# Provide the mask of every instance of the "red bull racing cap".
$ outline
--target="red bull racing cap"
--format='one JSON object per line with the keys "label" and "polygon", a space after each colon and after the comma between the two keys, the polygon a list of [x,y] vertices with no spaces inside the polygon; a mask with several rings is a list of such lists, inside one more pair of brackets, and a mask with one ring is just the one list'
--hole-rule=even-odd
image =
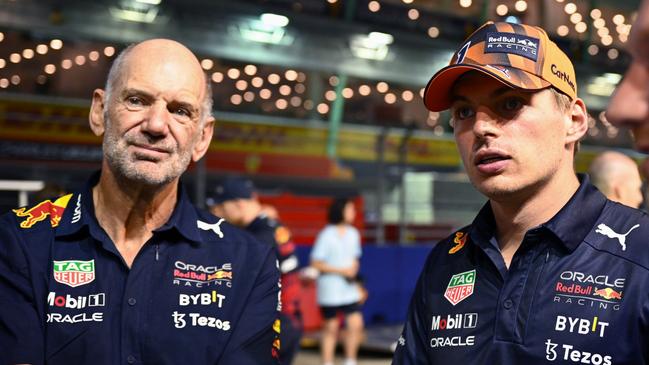
{"label": "red bull racing cap", "polygon": [[424,103],[430,111],[441,111],[450,108],[450,91],[457,79],[465,73],[471,71],[479,71],[513,88],[532,90],[540,90],[551,86],[568,96],[573,100],[577,97],[577,86],[574,68],[568,56],[551,40],[543,29],[534,26],[501,22],[487,22],[467,38],[453,56],[449,65],[437,72],[431,79],[425,88]]}

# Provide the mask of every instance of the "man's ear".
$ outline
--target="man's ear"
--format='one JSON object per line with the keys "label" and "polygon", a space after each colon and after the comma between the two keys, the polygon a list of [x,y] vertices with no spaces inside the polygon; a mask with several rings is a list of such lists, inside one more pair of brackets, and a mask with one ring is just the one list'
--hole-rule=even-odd
{"label": "man's ear", "polygon": [[90,107],[89,121],[90,127],[95,135],[100,136],[105,132],[105,126],[104,113],[106,100],[105,99],[105,91],[101,89],[95,89],[93,93],[91,108]]}
{"label": "man's ear", "polygon": [[567,124],[566,135],[566,144],[579,141],[586,133],[588,129],[588,115],[585,104],[582,99],[578,98],[571,102],[570,109],[566,113],[566,120]]}
{"label": "man's ear", "polygon": [[208,149],[212,139],[213,133],[214,128],[215,118],[210,116],[205,122],[200,133],[198,141],[196,143],[192,152],[192,161],[196,162],[204,156]]}

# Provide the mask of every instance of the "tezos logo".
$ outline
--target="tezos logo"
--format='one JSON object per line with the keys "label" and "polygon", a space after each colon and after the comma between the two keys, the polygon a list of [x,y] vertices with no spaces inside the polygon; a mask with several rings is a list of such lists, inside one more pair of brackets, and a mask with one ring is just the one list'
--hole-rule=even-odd
{"label": "tezos logo", "polygon": [[546,360],[554,362],[558,357],[565,361],[582,364],[601,365],[612,365],[612,357],[608,355],[602,355],[598,353],[576,350],[573,345],[565,344],[558,348],[560,344],[554,343],[548,338],[545,343],[546,347],[545,350],[546,356]]}
{"label": "tezos logo", "polygon": [[[174,322],[174,326],[180,329],[184,328],[188,325],[192,327],[208,327],[218,329],[224,331],[228,331],[230,328],[230,321],[225,321],[218,319],[214,317],[204,316],[198,313],[180,313],[175,310],[172,314],[172,318]],[[188,319],[184,318],[188,315]]]}

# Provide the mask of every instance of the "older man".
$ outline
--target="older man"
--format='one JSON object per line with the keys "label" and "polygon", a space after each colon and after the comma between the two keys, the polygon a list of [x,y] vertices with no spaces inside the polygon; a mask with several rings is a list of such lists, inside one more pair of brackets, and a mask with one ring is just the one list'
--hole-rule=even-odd
{"label": "older man", "polygon": [[598,155],[591,163],[588,172],[593,184],[609,199],[634,208],[639,208],[643,200],[642,191],[642,180],[636,162],[628,156],[619,152],[611,151],[607,151]]}
{"label": "older man", "polygon": [[129,47],[118,57],[111,68],[105,90],[95,90],[89,118],[92,131],[103,138],[104,157],[101,171],[91,178],[84,190],[27,208],[21,208],[0,217],[0,363],[63,364],[272,364],[279,348],[277,315],[279,273],[274,249],[192,205],[178,181],[190,162],[199,160],[205,153],[212,137],[214,120],[211,116],[211,89],[198,61],[189,49],[172,40],[154,39]]}
{"label": "older man", "polygon": [[450,109],[454,124],[455,140],[469,178],[475,187],[489,199],[472,223],[436,245],[429,256],[415,290],[404,329],[395,351],[394,364],[546,364],[649,364],[649,299],[645,289],[649,282],[648,217],[637,210],[609,201],[589,183],[587,176],[574,174],[573,163],[578,141],[587,131],[587,115],[584,103],[577,95],[577,82],[572,62],[540,28],[521,24],[487,23],[466,39],[453,56],[450,65],[436,73],[427,86],[424,98],[427,108],[432,111]]}

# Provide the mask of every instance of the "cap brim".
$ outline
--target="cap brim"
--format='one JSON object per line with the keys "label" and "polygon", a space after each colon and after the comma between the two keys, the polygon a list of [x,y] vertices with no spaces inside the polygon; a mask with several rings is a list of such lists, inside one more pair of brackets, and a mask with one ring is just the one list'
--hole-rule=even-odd
{"label": "cap brim", "polygon": [[[528,90],[540,90],[551,86],[551,84],[538,76],[517,68],[496,65],[493,71],[486,65],[462,64],[454,64],[446,67],[437,72],[428,83],[424,92],[424,103],[427,109],[434,112],[437,112],[448,109],[451,105],[451,97],[450,92],[455,82],[464,74],[470,71],[478,71],[499,81],[510,87]],[[508,78],[502,71],[495,72],[498,69],[506,69],[508,73],[511,73]],[[536,86],[531,86],[523,80],[528,77]]]}

